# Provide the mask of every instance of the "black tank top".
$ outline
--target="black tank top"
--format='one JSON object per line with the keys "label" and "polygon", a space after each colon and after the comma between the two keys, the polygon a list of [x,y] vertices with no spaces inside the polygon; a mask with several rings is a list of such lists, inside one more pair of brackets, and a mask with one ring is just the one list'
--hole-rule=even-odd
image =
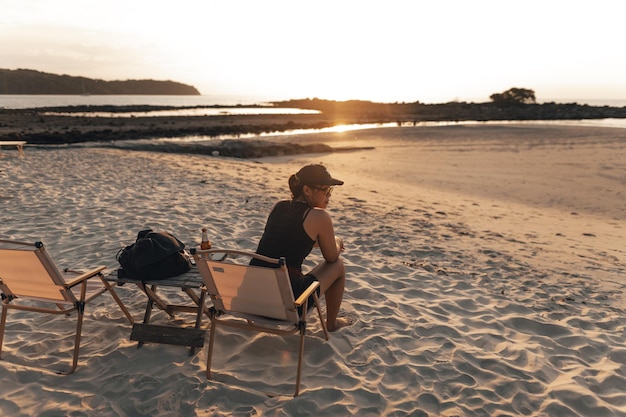
{"label": "black tank top", "polygon": [[[268,218],[264,232],[257,249],[256,253],[273,258],[285,257],[288,268],[293,269],[302,270],[302,263],[311,251],[314,245],[315,241],[310,238],[304,229],[303,222],[311,209],[307,202],[289,201],[288,200],[277,203]],[[253,258],[251,265],[266,266],[272,266]]]}

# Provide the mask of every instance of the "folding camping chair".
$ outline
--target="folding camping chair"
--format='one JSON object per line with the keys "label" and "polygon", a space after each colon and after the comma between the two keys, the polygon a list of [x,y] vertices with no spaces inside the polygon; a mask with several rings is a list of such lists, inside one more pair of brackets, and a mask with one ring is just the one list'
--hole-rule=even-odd
{"label": "folding camping chair", "polygon": [[[313,296],[326,341],[328,334],[319,304],[317,290],[319,283],[315,282],[295,301],[284,258],[274,259],[252,253],[233,250],[218,250],[199,251],[191,249],[213,304],[210,310],[211,324],[210,338],[207,359],[207,378],[211,379],[211,364],[214,342],[218,325],[245,329],[254,331],[284,335],[300,332],[300,340],[296,379],[295,396],[299,393],[308,307],[308,297]],[[276,268],[249,266],[249,261],[253,257],[276,265]],[[237,257],[244,257],[247,263],[232,261]],[[225,255],[217,258],[218,253]]]}
{"label": "folding camping chair", "polygon": [[[12,309],[49,314],[63,314],[68,316],[77,311],[77,321],[74,345],[72,367],[67,371],[57,371],[61,374],[69,374],[75,371],[77,366],[85,305],[108,289],[132,325],[132,317],[115,292],[104,283],[102,272],[106,267],[102,266],[83,272],[66,269],[61,272],[50,257],[42,242],[28,243],[9,240],[0,240],[0,289],[2,301],[2,309],[0,321],[0,359],[2,352],[2,347],[8,310]],[[94,277],[100,277],[103,285],[96,288],[88,288],[88,281]]]}

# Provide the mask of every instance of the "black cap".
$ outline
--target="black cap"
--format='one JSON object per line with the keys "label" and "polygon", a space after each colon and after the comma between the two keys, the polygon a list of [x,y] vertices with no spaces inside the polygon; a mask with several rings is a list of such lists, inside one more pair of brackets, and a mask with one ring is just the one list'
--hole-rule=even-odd
{"label": "black cap", "polygon": [[312,165],[308,165],[299,170],[295,177],[300,184],[312,186],[317,185],[327,185],[332,186],[345,184],[340,180],[332,178],[326,168],[320,164],[314,164]]}

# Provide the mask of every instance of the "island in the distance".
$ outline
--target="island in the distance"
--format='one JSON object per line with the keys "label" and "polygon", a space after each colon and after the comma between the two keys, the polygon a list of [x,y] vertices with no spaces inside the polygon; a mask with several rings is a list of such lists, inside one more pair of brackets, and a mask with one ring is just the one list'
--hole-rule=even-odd
{"label": "island in the distance", "polygon": [[0,94],[13,95],[123,95],[200,95],[199,91],[193,86],[173,81],[163,81],[146,79],[142,80],[123,80],[107,81],[74,76],[53,74],[27,69],[0,69]]}

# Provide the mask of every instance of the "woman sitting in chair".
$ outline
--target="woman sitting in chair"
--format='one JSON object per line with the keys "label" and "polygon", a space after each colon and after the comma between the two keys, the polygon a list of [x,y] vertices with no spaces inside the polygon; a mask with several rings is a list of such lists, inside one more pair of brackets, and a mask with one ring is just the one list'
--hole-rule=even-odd
{"label": "woman sitting in chair", "polygon": [[[257,253],[274,258],[285,257],[295,299],[315,280],[319,281],[321,293],[325,295],[327,308],[327,327],[329,331],[334,331],[351,323],[347,318],[337,318],[343,297],[345,282],[345,268],[340,255],[344,248],[342,239],[335,236],[331,218],[326,209],[334,186],[343,184],[343,181],[332,178],[323,165],[307,165],[289,178],[289,185],[293,199],[278,202],[269,215],[264,232],[257,249]],[[314,246],[318,246],[324,258],[322,262],[305,275],[302,271],[302,264]],[[254,259],[251,265],[266,266],[262,261]]]}

